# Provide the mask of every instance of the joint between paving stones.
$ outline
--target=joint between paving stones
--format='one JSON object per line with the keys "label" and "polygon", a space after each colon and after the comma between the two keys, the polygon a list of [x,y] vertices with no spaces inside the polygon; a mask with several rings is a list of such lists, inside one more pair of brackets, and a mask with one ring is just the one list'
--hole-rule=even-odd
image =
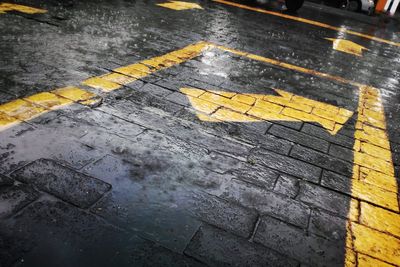
{"label": "joint between paving stones", "polygon": [[248,240],[248,241],[253,243],[254,242],[254,238],[258,229],[259,225],[261,221],[261,217],[259,213],[258,216],[253,228],[253,230]]}

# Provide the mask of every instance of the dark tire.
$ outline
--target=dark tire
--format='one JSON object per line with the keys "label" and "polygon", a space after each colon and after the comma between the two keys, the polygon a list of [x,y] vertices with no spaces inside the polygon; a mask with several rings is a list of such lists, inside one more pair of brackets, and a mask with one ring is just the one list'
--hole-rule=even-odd
{"label": "dark tire", "polygon": [[357,0],[348,0],[346,7],[347,10],[352,11],[360,11],[361,9],[361,1]]}
{"label": "dark tire", "polygon": [[288,11],[294,12],[301,8],[304,2],[304,0],[285,0],[285,4],[287,8]]}

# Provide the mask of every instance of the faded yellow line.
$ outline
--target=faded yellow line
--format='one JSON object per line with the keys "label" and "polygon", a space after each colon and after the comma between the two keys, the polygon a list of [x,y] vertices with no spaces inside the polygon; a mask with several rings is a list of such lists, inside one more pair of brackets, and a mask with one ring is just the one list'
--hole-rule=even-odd
{"label": "faded yellow line", "polygon": [[4,130],[21,122],[30,120],[38,116],[58,108],[75,103],[83,103],[92,99],[96,96],[91,93],[76,87],[66,87],[54,90],[50,92],[44,92],[32,95],[21,99],[17,99],[4,104],[0,105],[0,131]]}
{"label": "faded yellow line", "polygon": [[179,11],[183,10],[194,9],[203,9],[199,4],[195,3],[179,1],[169,1],[169,2],[158,4],[156,5],[159,6]]}
{"label": "faded yellow line", "polygon": [[48,11],[43,9],[31,7],[23,5],[7,3],[0,3],[0,14],[3,13],[10,11],[16,11],[28,14],[38,14],[45,13]]}
{"label": "faded yellow line", "polygon": [[284,68],[311,75],[338,82],[351,85],[358,87],[365,86],[363,84],[343,78],[342,77],[329,74],[309,69],[295,65],[287,63],[277,60],[253,54],[248,53],[218,45],[209,44],[210,47],[214,47],[224,51],[231,52],[231,53],[251,59],[259,61]]}
{"label": "faded yellow line", "polygon": [[323,23],[303,18],[276,12],[254,7],[228,1],[222,0],[212,0],[212,1],[240,8],[258,12],[262,13],[276,16],[296,21],[328,29],[336,31],[345,32],[349,34],[368,39],[375,41],[384,43],[395,46],[400,46],[400,43],[395,42],[381,38],[366,34],[350,30],[343,27],[338,27]]}
{"label": "faded yellow line", "polygon": [[[359,201],[358,205],[352,205],[349,211],[347,228],[346,249],[346,266],[390,266],[386,263],[400,265],[400,219],[397,186],[389,140],[386,131],[386,123],[383,105],[379,90],[366,86],[360,86],[358,114],[356,125],[354,151],[354,160],[351,193],[352,197]],[[375,127],[378,120],[380,122],[379,127]]]}
{"label": "faded yellow line", "polygon": [[114,69],[112,73],[99,76],[88,79],[81,83],[85,85],[108,92],[118,89],[124,85],[145,77],[155,72],[180,64],[197,56],[203,51],[212,45],[206,42],[198,42],[198,43],[185,47],[179,50],[174,51],[161,56],[155,57],[133,64],[127,66]]}

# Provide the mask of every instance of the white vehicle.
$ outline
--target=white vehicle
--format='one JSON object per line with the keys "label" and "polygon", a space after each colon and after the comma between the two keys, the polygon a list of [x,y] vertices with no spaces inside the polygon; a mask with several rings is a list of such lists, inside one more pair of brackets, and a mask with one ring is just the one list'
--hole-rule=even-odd
{"label": "white vehicle", "polygon": [[375,8],[375,4],[373,0],[347,0],[346,7],[348,10],[353,11],[364,11],[368,13],[370,15],[374,13]]}

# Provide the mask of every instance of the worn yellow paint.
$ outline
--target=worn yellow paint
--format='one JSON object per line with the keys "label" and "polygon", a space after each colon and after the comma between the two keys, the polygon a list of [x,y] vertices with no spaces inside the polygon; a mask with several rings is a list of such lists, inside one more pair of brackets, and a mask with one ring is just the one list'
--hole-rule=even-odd
{"label": "worn yellow paint", "polygon": [[350,259],[354,253],[361,253],[369,256],[357,261],[359,266],[383,266],[370,257],[395,265],[400,265],[400,221],[397,185],[389,142],[386,132],[386,121],[380,93],[376,88],[365,86],[360,86],[358,113],[355,136],[354,153],[354,162],[351,193],[353,198],[361,199],[359,208],[350,207],[349,216],[353,220],[347,230],[346,249],[346,260],[347,266],[352,266]]}
{"label": "worn yellow paint", "polygon": [[230,118],[232,121],[239,122],[252,122],[261,121],[258,119],[253,117],[237,112],[233,111],[229,109],[223,108],[219,108],[212,116],[212,118],[216,119],[220,122],[222,121],[226,121],[226,118]]}
{"label": "worn yellow paint", "polygon": [[16,11],[28,14],[37,14],[46,13],[47,11],[47,10],[36,8],[31,7],[23,5],[7,3],[0,3],[0,14],[9,11]]}
{"label": "worn yellow paint", "polygon": [[10,116],[4,113],[0,112],[0,131],[2,131],[15,125],[20,123],[21,121],[16,118]]}
{"label": "worn yellow paint", "polygon": [[121,86],[120,84],[106,80],[101,77],[92,77],[94,78],[90,78],[82,82],[83,85],[89,86],[93,88],[100,89],[104,91],[112,91],[120,88]]}
{"label": "worn yellow paint", "polygon": [[352,222],[351,225],[351,231],[354,237],[353,242],[354,249],[355,251],[378,259],[382,261],[390,263],[394,265],[400,265],[400,255],[399,251],[400,245],[400,240],[392,236],[378,231],[357,223]]}
{"label": "worn yellow paint", "polygon": [[182,49],[171,52],[164,55],[155,57],[141,61],[141,62],[114,69],[112,73],[90,78],[82,82],[81,84],[107,92],[109,92],[120,88],[124,85],[128,84],[145,77],[159,70],[171,67],[182,63],[199,55],[204,50],[210,47],[211,44],[204,42],[199,42],[195,44],[187,46]]}
{"label": "worn yellow paint", "polygon": [[364,225],[372,228],[395,236],[400,238],[400,214],[389,211],[372,205],[364,202],[361,202],[361,212],[360,223]]}
{"label": "worn yellow paint", "polygon": [[400,46],[400,43],[395,42],[381,38],[366,34],[350,30],[344,27],[338,27],[312,20],[303,18],[282,13],[278,12],[271,11],[255,7],[245,5],[238,3],[228,1],[224,0],[212,0],[215,2],[240,8],[253,11],[258,12],[265,14],[272,15],[287,19],[323,28],[329,29],[335,31],[341,32],[360,37],[387,44],[395,46]]}
{"label": "worn yellow paint", "polygon": [[77,87],[70,86],[68,87],[60,88],[52,91],[52,93],[71,100],[75,102],[88,100],[96,96],[92,93],[81,89]]}
{"label": "worn yellow paint", "polygon": [[237,95],[235,95],[232,99],[232,100],[249,105],[253,105],[255,103],[256,99],[256,98],[249,95],[241,94]]}
{"label": "worn yellow paint", "polygon": [[42,92],[44,93],[39,93],[25,98],[23,99],[38,106],[42,107],[46,109],[52,109],[60,107],[72,103],[72,101],[66,98],[47,92]]}
{"label": "worn yellow paint", "polygon": [[[182,88],[181,92],[187,95],[189,100],[192,105],[198,112],[205,113],[220,121],[230,121],[237,122],[252,121],[259,121],[263,120],[276,121],[290,121],[299,122],[301,121],[318,123],[326,129],[332,134],[336,134],[343,126],[344,123],[352,116],[353,112],[324,103],[299,96],[281,90],[275,89],[279,96],[272,95],[254,94],[250,96],[247,94],[191,88]],[[324,110],[332,110],[336,112],[321,112]],[[203,113],[201,118],[205,118]],[[220,111],[220,108],[225,108]],[[342,111],[339,115],[340,109]],[[226,111],[231,110],[231,112]]]}
{"label": "worn yellow paint", "polygon": [[393,267],[395,266],[384,262],[367,256],[360,253],[358,253],[357,261],[359,266],[366,267]]}
{"label": "worn yellow paint", "polygon": [[377,187],[390,191],[397,193],[397,183],[393,182],[392,176],[384,174],[380,172],[363,167],[359,167],[359,177],[360,181],[364,182]]}
{"label": "worn yellow paint", "polygon": [[343,39],[327,38],[324,39],[334,42],[333,43],[333,49],[338,51],[350,54],[361,57],[362,55],[363,50],[368,50],[367,48],[351,41]]}
{"label": "worn yellow paint", "polygon": [[3,130],[23,121],[27,121],[47,112],[64,106],[79,102],[85,105],[84,101],[89,101],[95,97],[95,95],[76,87],[66,87],[54,90],[50,92],[44,92],[32,95],[21,99],[17,99],[4,104],[0,105],[0,130]]}
{"label": "worn yellow paint", "polygon": [[199,4],[195,3],[179,1],[169,1],[169,2],[158,4],[156,5],[163,7],[175,10],[180,10],[197,9],[203,9]]}
{"label": "worn yellow paint", "polygon": [[[200,96],[200,99],[207,101],[207,102],[216,104],[219,106],[225,107],[233,110],[239,112],[244,113],[248,111],[251,107],[251,106],[235,101],[217,94],[209,92],[206,92]],[[196,108],[195,105],[194,108]]]}

